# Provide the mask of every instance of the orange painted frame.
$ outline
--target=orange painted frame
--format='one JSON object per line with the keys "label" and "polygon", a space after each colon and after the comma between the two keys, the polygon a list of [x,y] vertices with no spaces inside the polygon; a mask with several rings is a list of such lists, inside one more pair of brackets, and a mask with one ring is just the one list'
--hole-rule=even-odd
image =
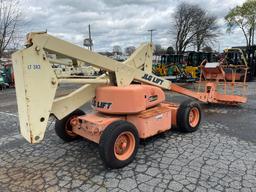
{"label": "orange painted frame", "polygon": [[[243,95],[245,95],[245,91],[243,88],[242,95],[243,96],[237,95],[235,95],[234,90],[236,85],[239,85],[239,83],[235,82],[234,78],[232,78],[232,82],[230,83],[226,81],[225,77],[225,73],[221,65],[220,65],[215,68],[207,68],[203,65],[208,61],[204,60],[200,66],[201,70],[199,85],[198,91],[192,91],[190,90],[177,85],[178,84],[172,84],[170,89],[172,91],[198,99],[200,101],[210,103],[232,104],[247,103],[247,98]],[[225,84],[221,85],[223,86],[223,92],[225,93],[219,93],[218,90],[218,86],[222,84],[221,83],[220,81],[221,81]],[[229,84],[231,86],[232,94],[227,94],[227,88]],[[200,86],[201,86],[204,85],[204,90],[202,93],[200,90]]]}
{"label": "orange painted frame", "polygon": [[144,139],[155,135],[162,132],[169,130],[174,126],[176,126],[176,116],[179,105],[172,103],[164,102],[154,107],[136,114],[126,115],[106,115],[102,113],[98,112],[81,116],[72,121],[72,131],[76,134],[81,136],[96,143],[100,143],[99,142],[101,135],[107,126],[115,121],[120,120],[125,120],[133,124],[137,128],[140,138]]}

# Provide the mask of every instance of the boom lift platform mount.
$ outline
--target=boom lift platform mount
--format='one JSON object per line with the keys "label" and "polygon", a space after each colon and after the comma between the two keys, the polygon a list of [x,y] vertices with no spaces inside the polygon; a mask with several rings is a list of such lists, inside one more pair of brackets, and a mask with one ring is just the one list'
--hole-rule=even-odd
{"label": "boom lift platform mount", "polygon": [[[55,123],[55,130],[58,136],[66,141],[71,141],[81,136],[99,144],[99,149],[101,157],[107,166],[114,168],[123,167],[133,160],[137,151],[139,140],[164,132],[174,126],[185,132],[192,132],[197,130],[200,124],[201,112],[199,104],[194,101],[185,101],[179,105],[165,101],[165,95],[162,89],[181,93],[197,99],[204,102],[223,103],[227,102],[242,103],[246,102],[246,98],[234,95],[225,97],[216,91],[216,83],[207,83],[204,92],[195,92],[185,89],[152,74],[152,44],[142,44],[125,62],[119,62],[59,39],[43,32],[28,33],[27,37],[26,48],[14,53],[12,57],[16,83],[16,91],[21,134],[31,143],[37,143],[43,139],[47,124],[50,115],[54,115],[57,119]],[[68,58],[72,60],[74,65],[79,66],[79,63],[86,63],[107,72],[99,77],[87,78],[63,75],[52,66],[58,63],[63,64],[63,58]],[[55,96],[58,85],[63,83],[72,83],[83,84],[80,88],[64,96],[59,97]],[[213,71],[205,66],[205,76],[211,78],[220,78],[222,72],[217,65]],[[87,114],[77,108],[92,100],[95,109],[95,113]],[[56,59],[49,58],[48,54],[56,54]]]}

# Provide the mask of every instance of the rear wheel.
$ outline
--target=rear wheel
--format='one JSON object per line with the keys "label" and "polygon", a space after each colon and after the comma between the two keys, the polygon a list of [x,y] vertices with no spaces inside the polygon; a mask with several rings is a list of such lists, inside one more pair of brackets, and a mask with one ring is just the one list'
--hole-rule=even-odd
{"label": "rear wheel", "polygon": [[55,125],[55,131],[58,136],[63,140],[69,142],[77,139],[79,136],[72,132],[72,130],[71,121],[79,116],[85,115],[85,114],[82,110],[78,109],[77,109],[62,119],[60,120],[56,120]]}
{"label": "rear wheel", "polygon": [[177,112],[177,127],[180,131],[187,132],[192,132],[196,131],[199,127],[201,120],[201,109],[200,105],[196,102],[194,101],[189,100],[182,102]]}
{"label": "rear wheel", "polygon": [[107,166],[111,168],[119,168],[123,167],[132,162],[136,155],[138,147],[139,139],[138,131],[134,125],[126,121],[121,120],[112,123],[106,127],[104,131],[101,136],[99,144],[99,149],[100,155],[102,159],[106,165]]}

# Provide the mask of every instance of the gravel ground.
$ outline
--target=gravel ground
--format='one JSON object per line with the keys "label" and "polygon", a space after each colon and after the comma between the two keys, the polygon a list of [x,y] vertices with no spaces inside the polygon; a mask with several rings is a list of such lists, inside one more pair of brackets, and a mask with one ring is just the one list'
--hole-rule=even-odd
{"label": "gravel ground", "polygon": [[[54,123],[49,126],[44,141],[39,144],[32,145],[26,142],[19,134],[15,91],[12,89],[0,91],[0,191],[82,191],[202,191],[256,191],[256,133],[255,129],[256,107],[256,83],[252,81],[249,85],[248,103],[240,106],[207,105],[202,104],[204,119],[200,128],[197,132],[186,134],[174,131],[169,131],[141,142],[136,159],[129,165],[119,170],[110,170],[105,167],[100,159],[97,145],[84,139],[69,143],[65,143],[56,136],[53,129]],[[167,94],[168,100],[181,101],[186,98],[177,94]],[[88,106],[84,106],[85,110],[89,110]]]}

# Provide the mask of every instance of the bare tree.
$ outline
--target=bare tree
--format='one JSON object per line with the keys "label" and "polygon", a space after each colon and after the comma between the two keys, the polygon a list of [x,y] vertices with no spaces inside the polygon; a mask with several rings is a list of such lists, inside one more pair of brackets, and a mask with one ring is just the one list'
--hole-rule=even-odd
{"label": "bare tree", "polygon": [[155,44],[154,50],[154,54],[157,55],[158,55],[162,52],[161,51],[162,48],[160,44]]}
{"label": "bare tree", "polygon": [[17,29],[19,25],[21,13],[21,11],[19,7],[19,1],[17,0],[0,0],[0,56],[1,58],[3,54],[10,44],[15,43],[16,45],[16,41],[15,39],[17,36]]}
{"label": "bare tree", "polygon": [[197,49],[201,49],[202,45],[206,44],[207,41],[213,40],[216,35],[217,37],[216,30],[217,30],[216,19],[215,17],[208,16],[205,10],[201,9],[198,5],[194,5],[186,3],[181,3],[174,14],[174,18],[173,29],[172,29],[176,36],[175,48],[177,53],[182,53],[190,46],[196,45]]}
{"label": "bare tree", "polygon": [[164,48],[159,44],[155,44],[154,47],[154,55],[161,55],[166,54],[166,49]]}
{"label": "bare tree", "polygon": [[200,14],[201,11],[197,6],[188,4],[186,3],[181,3],[174,14],[174,22],[173,29],[176,36],[175,48],[177,53],[181,53],[185,51],[187,47],[192,41],[195,35],[193,31],[193,28],[195,24],[195,17],[199,17],[196,15]]}
{"label": "bare tree", "polygon": [[175,54],[174,48],[171,46],[167,48],[166,53],[167,54]]}
{"label": "bare tree", "polygon": [[113,53],[119,55],[123,54],[122,53],[122,49],[121,46],[117,45],[116,45],[114,46],[113,47]]}
{"label": "bare tree", "polygon": [[218,30],[219,26],[217,24],[217,18],[213,16],[207,16],[205,12],[204,17],[203,17],[199,20],[196,22],[195,27],[196,34],[194,38],[194,45],[196,46],[196,50],[199,51],[201,50],[203,46],[208,46],[213,45],[214,41],[215,42],[218,35]]}
{"label": "bare tree", "polygon": [[125,54],[129,56],[134,52],[136,48],[133,46],[128,46],[130,47],[126,47],[125,50]]}
{"label": "bare tree", "polygon": [[207,47],[202,48],[202,51],[208,53],[212,53],[213,51],[213,49],[209,46],[205,46]]}

